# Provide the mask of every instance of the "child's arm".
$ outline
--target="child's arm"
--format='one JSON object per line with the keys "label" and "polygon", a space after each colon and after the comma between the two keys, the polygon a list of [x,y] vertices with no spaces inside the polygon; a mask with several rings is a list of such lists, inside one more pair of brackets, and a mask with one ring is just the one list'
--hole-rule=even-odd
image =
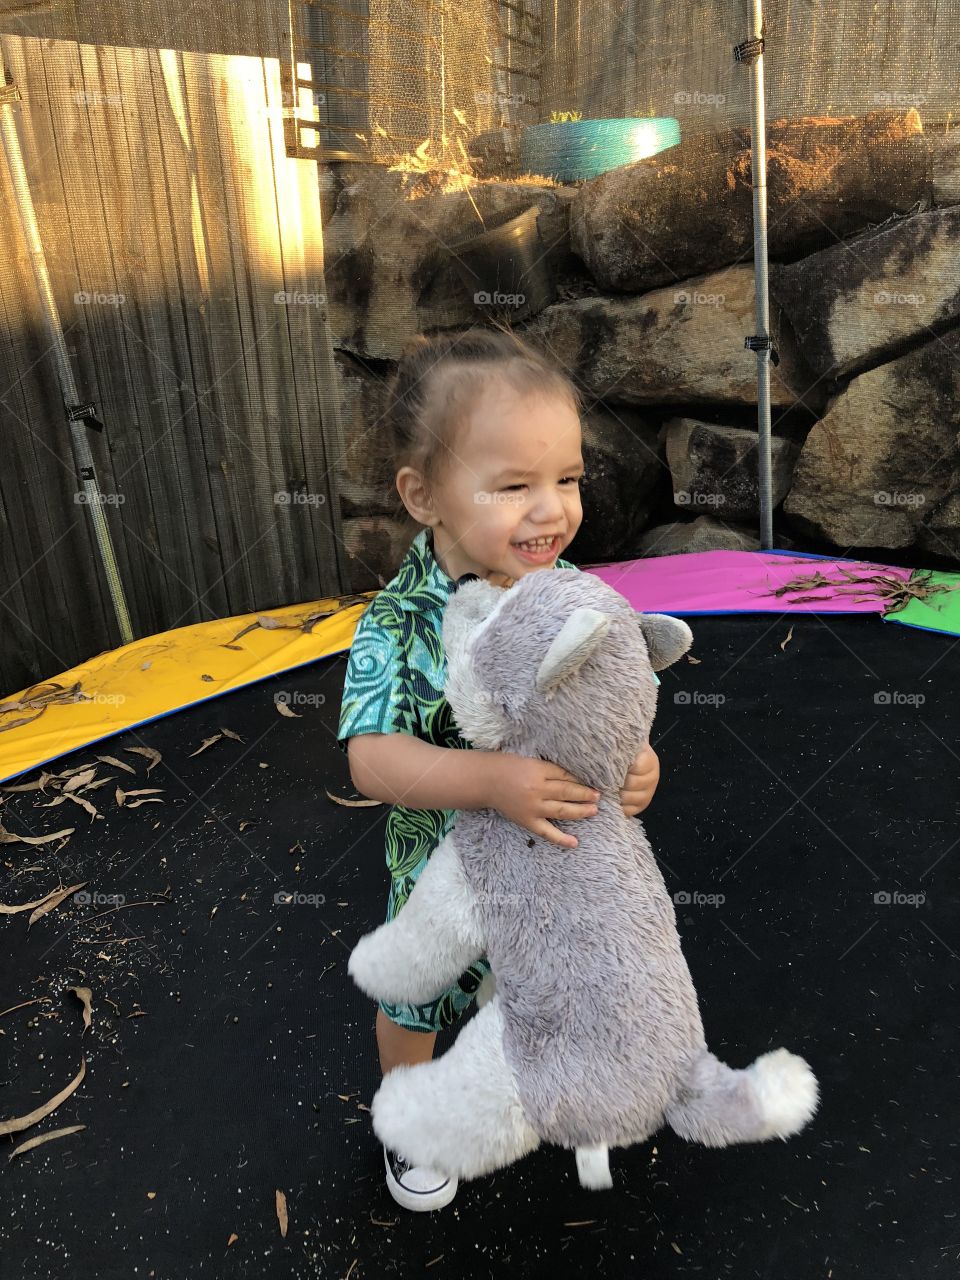
{"label": "child's arm", "polygon": [[597,791],[582,784],[560,766],[535,758],[521,757],[510,753],[439,747],[405,733],[366,733],[349,738],[348,755],[352,782],[358,792],[381,801],[410,808],[451,809],[494,808],[519,825],[563,847],[576,848],[578,840],[553,825],[553,821],[581,819],[595,814]]}

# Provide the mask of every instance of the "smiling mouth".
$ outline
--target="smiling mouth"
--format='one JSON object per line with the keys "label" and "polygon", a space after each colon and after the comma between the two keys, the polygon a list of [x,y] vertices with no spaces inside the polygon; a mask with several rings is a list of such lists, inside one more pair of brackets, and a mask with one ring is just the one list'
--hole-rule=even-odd
{"label": "smiling mouth", "polygon": [[560,535],[554,535],[548,538],[541,537],[521,543],[511,543],[514,549],[526,554],[539,555],[558,550],[560,541]]}

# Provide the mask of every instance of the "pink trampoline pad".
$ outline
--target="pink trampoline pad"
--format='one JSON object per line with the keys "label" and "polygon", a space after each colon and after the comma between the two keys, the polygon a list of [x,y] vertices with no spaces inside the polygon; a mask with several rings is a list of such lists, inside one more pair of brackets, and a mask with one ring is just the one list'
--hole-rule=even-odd
{"label": "pink trampoline pad", "polygon": [[641,559],[587,567],[592,572],[620,592],[637,611],[677,614],[760,612],[883,613],[882,579],[907,582],[913,570],[870,562],[776,553],[718,550]]}

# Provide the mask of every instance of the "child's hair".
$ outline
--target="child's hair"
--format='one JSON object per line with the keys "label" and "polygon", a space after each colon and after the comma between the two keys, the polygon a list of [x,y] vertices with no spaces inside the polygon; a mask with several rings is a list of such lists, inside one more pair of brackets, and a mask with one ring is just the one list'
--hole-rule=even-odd
{"label": "child's hair", "polygon": [[579,391],[566,373],[506,329],[488,328],[428,337],[420,335],[406,344],[388,387],[388,406],[382,428],[379,480],[395,500],[394,516],[412,535],[421,527],[407,512],[395,488],[395,474],[404,466],[416,467],[432,485],[455,453],[455,442],[473,404],[494,375],[520,394],[541,393],[563,397],[578,415],[583,411]]}

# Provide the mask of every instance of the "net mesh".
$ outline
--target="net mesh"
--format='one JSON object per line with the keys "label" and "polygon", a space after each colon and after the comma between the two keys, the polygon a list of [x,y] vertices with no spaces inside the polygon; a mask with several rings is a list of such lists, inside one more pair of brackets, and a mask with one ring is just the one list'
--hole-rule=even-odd
{"label": "net mesh", "polygon": [[[347,0],[289,4],[36,3],[0,1],[0,49],[40,240],[82,399],[94,403],[105,432],[91,440],[111,532],[136,634],[377,584],[402,551],[379,518],[394,509],[381,474],[370,469],[390,364],[411,332],[484,322],[450,254],[461,241],[537,203],[541,251],[561,299],[651,290],[727,263],[752,264],[749,71],[732,52],[748,36],[746,5],[642,5],[636,0],[484,0],[470,7],[429,0]],[[770,255],[784,261],[925,205],[931,154],[916,143],[948,134],[957,115],[960,3],[779,2],[766,5],[764,65],[770,172]],[[12,619],[2,658],[4,684],[16,687],[119,641],[89,521],[84,519],[62,397],[49,363],[50,331],[39,300],[25,216],[6,163],[0,163],[2,422],[8,462],[0,482],[3,578]],[[618,215],[643,252],[620,264],[591,259],[602,236],[566,232],[578,182],[558,180],[525,149],[524,133],[558,114],[602,122],[675,119],[682,142],[654,159],[667,202],[647,187]],[[642,406],[654,395],[628,382],[618,385],[615,402]],[[703,175],[729,174],[730,204]],[[541,330],[560,359],[568,350],[562,332]],[[810,424],[823,409],[814,397],[805,407]]]}

